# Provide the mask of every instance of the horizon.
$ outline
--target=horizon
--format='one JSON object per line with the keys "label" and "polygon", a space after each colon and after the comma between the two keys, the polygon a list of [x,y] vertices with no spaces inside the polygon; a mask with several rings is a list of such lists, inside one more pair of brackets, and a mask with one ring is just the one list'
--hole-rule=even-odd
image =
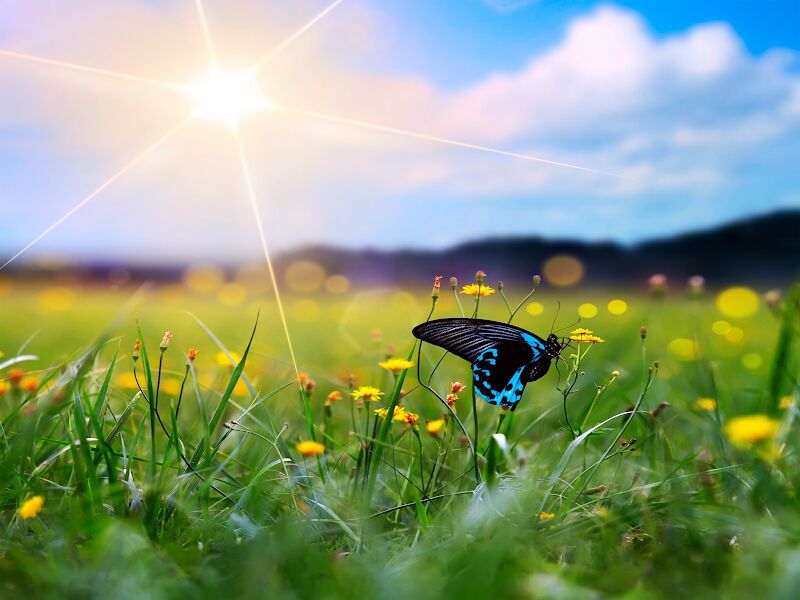
{"label": "horizon", "polygon": [[[266,109],[241,120],[242,142],[251,164],[252,182],[269,244],[278,253],[322,243],[348,249],[444,249],[487,238],[536,236],[551,240],[611,241],[625,245],[706,229],[769,212],[800,208],[800,176],[792,166],[800,146],[800,42],[791,32],[793,2],[773,2],[767,11],[751,5],[676,3],[667,8],[645,2],[577,2],[566,8],[556,3],[491,0],[414,6],[394,0],[378,7],[356,0],[332,4],[310,0],[286,5],[245,2],[208,5],[208,23],[222,65],[240,68],[317,15],[324,16],[273,61],[258,83],[269,104],[300,106],[305,115]],[[161,91],[6,55],[0,55],[0,84],[9,92],[0,97],[0,206],[7,218],[0,222],[3,258],[24,247],[148,144],[185,109],[185,100],[165,102]],[[129,262],[245,261],[260,254],[258,233],[225,128],[203,120],[183,131],[38,242],[27,255]],[[205,43],[191,6],[166,7],[142,0],[131,0],[112,9],[100,2],[86,3],[77,14],[66,1],[44,8],[17,0],[0,26],[0,49],[183,83],[195,81],[205,68]],[[384,128],[394,128],[621,175],[614,177],[398,135]],[[380,125],[382,132],[353,127],[351,120]],[[320,110],[334,121],[309,117]]]}

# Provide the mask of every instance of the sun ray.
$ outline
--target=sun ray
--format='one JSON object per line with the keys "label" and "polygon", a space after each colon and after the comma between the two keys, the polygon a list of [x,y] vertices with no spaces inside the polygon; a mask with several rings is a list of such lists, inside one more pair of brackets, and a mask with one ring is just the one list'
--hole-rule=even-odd
{"label": "sun ray", "polygon": [[187,89],[186,86],[178,83],[108,70],[49,58],[37,56],[15,51],[0,49],[0,56],[20,59],[38,63],[70,69],[94,74],[129,81],[146,84],[172,90],[177,92],[186,93]]}
{"label": "sun ray", "polygon": [[272,104],[269,108],[273,109],[341,124],[349,125],[426,141],[450,145],[514,158],[565,168],[573,169],[591,173],[620,178],[622,175],[578,165],[495,148],[456,140],[428,134],[343,117],[307,110]]}
{"label": "sun ray", "polygon": [[302,392],[302,384],[300,380],[300,374],[286,317],[267,241],[260,210],[257,201],[248,164],[238,129],[233,129],[233,135],[247,192],[256,223],[263,252],[271,282],[273,287],[278,311],[286,339],[293,367]]}
{"label": "sun ray", "polygon": [[309,29],[344,1],[345,0],[335,0],[335,1],[309,21],[307,23],[262,57],[248,69],[248,73],[254,73],[259,70],[268,62],[292,43],[301,36]]}
{"label": "sun ray", "polygon": [[196,8],[198,13],[202,28],[206,45],[207,47],[212,65],[216,65],[217,61],[214,45],[211,36],[205,11],[203,5],[202,0],[195,0]]}
{"label": "sun ray", "polygon": [[0,271],[5,268],[74,214],[127,173],[164,143],[173,135],[190,121],[190,117],[186,119],[168,131],[133,159],[121,168],[97,188],[75,205],[66,213],[42,232],[13,256],[0,266]]}

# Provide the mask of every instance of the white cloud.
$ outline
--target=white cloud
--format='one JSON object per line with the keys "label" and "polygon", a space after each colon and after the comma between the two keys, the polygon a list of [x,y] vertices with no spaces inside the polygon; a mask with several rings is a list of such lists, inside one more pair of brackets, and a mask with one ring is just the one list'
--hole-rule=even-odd
{"label": "white cloud", "polygon": [[[631,226],[620,218],[649,220],[650,196],[682,198],[664,222],[688,214],[685,204],[695,200],[708,216],[717,205],[722,216],[729,208],[723,197],[765,154],[780,146],[795,150],[800,121],[800,82],[795,51],[776,51],[751,56],[733,29],[725,23],[702,24],[667,36],[656,35],[637,12],[606,5],[570,22],[561,41],[514,71],[497,71],[459,90],[444,91],[423,77],[352,69],[345,58],[384,43],[383,37],[415,34],[396,30],[386,14],[346,3],[265,70],[264,87],[276,103],[507,149],[624,175],[616,179],[274,112],[248,123],[245,137],[258,189],[262,196],[274,248],[312,241],[401,244],[402,232],[413,225],[420,240],[431,238],[444,209],[433,207],[430,198],[467,203],[469,226],[447,235],[480,236],[489,220],[495,233],[508,224],[510,234],[527,232],[513,210],[547,216],[551,224],[562,226],[565,215],[597,220],[598,235]],[[3,62],[0,71],[0,102],[0,127],[6,127],[0,151],[16,152],[28,162],[29,182],[13,167],[0,172],[0,201],[21,216],[30,212],[29,197],[41,193],[40,173],[53,167],[52,194],[36,196],[39,217],[56,218],[186,110],[186,102],[84,75],[58,73],[50,68]],[[232,151],[221,132],[209,134],[207,125],[199,125],[135,174],[140,179],[118,193],[139,208],[117,224],[120,233],[98,243],[153,250],[168,239],[173,252],[193,255],[201,238],[209,255],[223,247],[256,249],[257,239],[240,231],[252,225],[246,205],[235,204],[243,193]],[[101,0],[87,0],[77,18],[71,1],[43,4],[12,0],[12,18],[0,24],[1,46],[163,78],[193,78],[204,66],[203,40],[190,4],[166,8],[132,1],[111,5]],[[209,6],[215,40],[232,64],[246,64],[313,15],[320,2],[298,2],[276,22],[270,6],[244,1]],[[91,233],[114,216],[112,192],[54,236],[53,247],[79,237],[91,245]],[[130,241],[141,233],[157,236],[156,245]],[[376,236],[375,223],[392,223],[392,231]],[[42,229],[37,222],[19,235],[33,235]]]}

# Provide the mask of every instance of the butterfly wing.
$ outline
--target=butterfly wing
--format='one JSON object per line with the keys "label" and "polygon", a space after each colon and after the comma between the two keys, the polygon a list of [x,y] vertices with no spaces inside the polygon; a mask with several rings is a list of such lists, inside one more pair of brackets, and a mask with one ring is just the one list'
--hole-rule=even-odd
{"label": "butterfly wing", "polygon": [[530,362],[530,352],[521,343],[505,342],[484,350],[472,365],[473,376],[475,391],[482,399],[491,404],[507,408],[513,411],[520,400],[528,379],[527,374],[531,367]]}
{"label": "butterfly wing", "polygon": [[495,347],[500,343],[513,343],[522,344],[522,349],[529,347],[532,353],[531,360],[535,360],[545,352],[544,340],[525,330],[509,324],[479,319],[452,318],[429,321],[419,325],[412,330],[413,335],[421,340],[441,347],[471,363],[475,362],[480,354],[486,350]]}
{"label": "butterfly wing", "polygon": [[472,363],[473,376],[476,393],[483,399],[492,404],[508,408],[513,411],[521,398],[525,386],[534,370],[539,371],[545,362],[549,364],[549,357],[545,351],[544,340],[525,330],[508,324],[486,320],[457,318],[431,321],[415,327],[412,333],[419,339],[439,346]]}

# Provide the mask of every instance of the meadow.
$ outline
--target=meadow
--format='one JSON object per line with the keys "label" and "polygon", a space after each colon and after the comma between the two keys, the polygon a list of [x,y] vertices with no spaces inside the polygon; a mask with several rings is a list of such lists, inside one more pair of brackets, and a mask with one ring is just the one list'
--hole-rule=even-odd
{"label": "meadow", "polygon": [[[670,281],[613,293],[579,286],[565,288],[517,282],[490,296],[474,298],[444,280],[437,291],[426,281],[400,288],[286,294],[284,301],[300,377],[291,360],[276,304],[269,293],[225,297],[178,284],[140,288],[6,283],[0,287],[0,436],[0,589],[3,597],[113,597],[466,598],[719,597],[797,597],[800,592],[800,513],[798,509],[797,372],[798,288],[778,292],[741,286],[719,289]],[[553,328],[572,342],[544,378],[529,385],[516,412],[506,412],[473,397],[469,364],[426,343],[420,350],[409,330],[426,319],[470,315],[505,321],[519,304],[512,322],[544,337]]]}

